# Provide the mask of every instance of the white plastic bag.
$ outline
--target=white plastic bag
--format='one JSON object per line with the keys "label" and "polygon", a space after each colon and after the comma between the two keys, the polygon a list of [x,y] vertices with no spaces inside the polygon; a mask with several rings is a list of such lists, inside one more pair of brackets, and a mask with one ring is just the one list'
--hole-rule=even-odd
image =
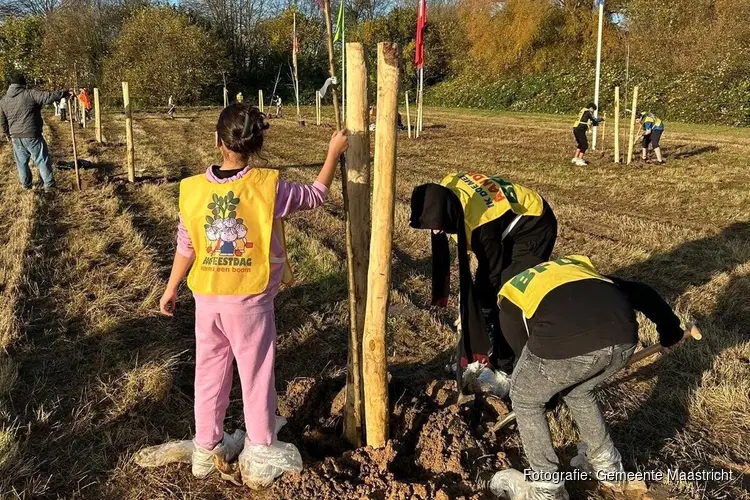
{"label": "white plastic bag", "polygon": [[493,394],[501,398],[506,398],[510,392],[511,384],[511,377],[499,369],[494,371],[481,363],[477,361],[469,364],[462,374],[462,381],[464,386],[469,392],[477,394],[482,393],[488,393]]}
{"label": "white plastic bag", "polygon": [[523,473],[515,469],[507,469],[498,472],[494,475],[490,483],[490,489],[493,494],[500,498],[508,500],[569,500],[570,497],[564,487],[564,483],[532,482],[526,481]]}
{"label": "white plastic bag", "polygon": [[[159,445],[151,446],[140,450],[135,454],[134,459],[135,463],[141,467],[158,467],[173,463],[191,463],[193,453],[195,446],[192,440],[175,440]],[[275,427],[275,435],[277,435],[281,428],[287,423],[287,419],[280,416],[276,416]]]}
{"label": "white plastic bag", "polygon": [[270,445],[247,444],[239,458],[240,469],[244,483],[252,488],[267,487],[278,477],[285,472],[301,472],[303,468],[302,458],[297,448],[292,444],[279,441],[275,441]]}
{"label": "white plastic bag", "polygon": [[[623,473],[624,469],[621,456],[618,450],[613,445],[611,448],[603,450],[596,456],[588,456],[587,451],[587,445],[584,443],[577,443],[578,454],[570,460],[570,466],[581,470],[593,475],[603,484],[617,490],[624,490],[628,481],[620,480],[606,480],[607,474]],[[606,473],[606,475],[599,475],[602,473]]]}
{"label": "white plastic bag", "polygon": [[176,441],[171,441],[164,444],[144,448],[140,450],[135,454],[134,459],[135,463],[141,467],[157,467],[166,465],[170,463],[191,463],[192,455],[195,448],[192,440],[180,440]]}

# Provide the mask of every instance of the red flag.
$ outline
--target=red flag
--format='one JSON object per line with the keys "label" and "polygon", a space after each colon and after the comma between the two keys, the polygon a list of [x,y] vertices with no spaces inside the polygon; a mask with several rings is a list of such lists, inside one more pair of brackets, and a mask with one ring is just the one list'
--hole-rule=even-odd
{"label": "red flag", "polygon": [[423,67],[424,60],[424,48],[423,31],[427,21],[427,9],[426,0],[419,0],[417,24],[415,60],[415,64],[418,69]]}

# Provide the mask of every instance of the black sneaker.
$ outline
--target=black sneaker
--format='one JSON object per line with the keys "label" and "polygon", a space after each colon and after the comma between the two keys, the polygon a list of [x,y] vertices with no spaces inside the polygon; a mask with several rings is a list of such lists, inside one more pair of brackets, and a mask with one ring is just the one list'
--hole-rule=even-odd
{"label": "black sneaker", "polygon": [[479,491],[492,494],[494,496],[490,488],[490,486],[492,479],[496,473],[496,471],[483,471],[478,473],[476,481],[476,486]]}

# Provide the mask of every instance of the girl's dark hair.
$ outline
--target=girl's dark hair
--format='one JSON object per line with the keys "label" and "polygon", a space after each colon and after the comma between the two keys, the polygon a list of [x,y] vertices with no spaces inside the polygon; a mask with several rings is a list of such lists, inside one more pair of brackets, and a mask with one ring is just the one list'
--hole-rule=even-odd
{"label": "girl's dark hair", "polygon": [[597,110],[597,107],[595,103],[590,103],[589,102],[588,107],[594,110]]}
{"label": "girl's dark hair", "polygon": [[241,103],[234,103],[222,110],[217,123],[217,130],[218,136],[224,145],[231,151],[247,156],[259,153],[263,145],[264,133],[269,127],[264,114],[260,112],[258,108]]}

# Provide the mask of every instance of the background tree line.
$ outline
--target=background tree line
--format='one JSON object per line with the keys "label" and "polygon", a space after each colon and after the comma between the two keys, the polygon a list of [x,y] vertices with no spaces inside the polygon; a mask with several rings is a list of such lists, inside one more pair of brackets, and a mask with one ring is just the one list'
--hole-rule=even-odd
{"label": "background tree line", "polygon": [[[290,77],[292,16],[296,10],[299,45],[300,98],[309,105],[327,76],[327,57],[321,8],[312,0],[186,0],[176,3],[161,3],[148,0],[0,0],[0,79],[5,83],[12,71],[22,71],[40,87],[100,86],[107,102],[117,103],[121,80],[128,80],[137,105],[163,105],[171,94],[181,104],[221,103],[222,75],[226,75],[231,95],[241,90],[251,100],[260,87],[269,98],[279,76],[277,92],[290,104],[294,95]],[[428,3],[428,23],[425,34],[427,102],[441,105],[560,112],[570,112],[592,99],[598,13],[590,0],[434,0]],[[607,0],[603,55],[602,103],[609,103],[614,85],[640,86],[645,105],[666,118],[750,125],[750,0]],[[364,42],[372,70],[375,66],[375,46],[380,40],[398,41],[403,51],[403,88],[414,89],[417,80],[413,61],[417,0],[349,0],[346,5],[347,40]]]}

